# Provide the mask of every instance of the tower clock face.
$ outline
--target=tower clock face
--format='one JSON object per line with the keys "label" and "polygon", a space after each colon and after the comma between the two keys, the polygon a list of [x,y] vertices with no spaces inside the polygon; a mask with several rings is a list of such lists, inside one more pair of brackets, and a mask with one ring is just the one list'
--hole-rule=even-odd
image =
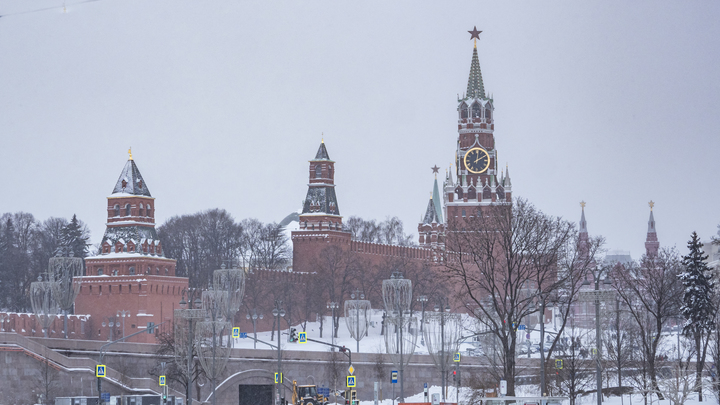
{"label": "tower clock face", "polygon": [[481,148],[476,148],[471,149],[467,151],[464,157],[464,162],[465,166],[469,172],[477,174],[483,173],[488,169],[490,162],[489,155],[487,151]]}

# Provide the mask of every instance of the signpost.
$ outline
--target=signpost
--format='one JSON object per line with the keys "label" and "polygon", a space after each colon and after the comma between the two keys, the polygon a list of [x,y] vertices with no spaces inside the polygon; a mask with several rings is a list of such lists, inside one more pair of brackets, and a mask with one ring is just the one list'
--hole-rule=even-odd
{"label": "signpost", "polygon": [[307,332],[299,332],[298,337],[298,343],[307,343]]}
{"label": "signpost", "polygon": [[461,357],[461,353],[459,352],[455,353],[454,356],[453,361],[456,362],[460,362]]}
{"label": "signpost", "polygon": [[521,323],[518,327],[518,330],[526,330],[526,325],[522,324]]}
{"label": "signpost", "polygon": [[281,373],[275,372],[275,384],[282,384],[283,380],[283,374]]}
{"label": "signpost", "polygon": [[563,369],[563,360],[561,359],[556,359],[555,362],[555,368],[558,369]]}
{"label": "signpost", "polygon": [[106,366],[104,365],[96,365],[96,377],[102,378],[106,377]]}
{"label": "signpost", "polygon": [[347,379],[347,387],[352,388],[356,387],[356,377],[351,375],[352,376],[347,376],[346,381]]}
{"label": "signpost", "polygon": [[503,396],[507,395],[507,381],[505,380],[500,380],[500,394]]}
{"label": "signpost", "polygon": [[159,386],[166,386],[166,376],[164,375],[160,375],[159,378]]}
{"label": "signpost", "polygon": [[233,327],[232,332],[232,337],[235,338],[240,338],[240,328],[238,327]]}
{"label": "signpost", "polygon": [[392,371],[391,372],[392,394],[392,401],[393,405],[395,404],[395,397],[394,392],[395,384],[397,384],[398,380],[398,371],[394,370]]}

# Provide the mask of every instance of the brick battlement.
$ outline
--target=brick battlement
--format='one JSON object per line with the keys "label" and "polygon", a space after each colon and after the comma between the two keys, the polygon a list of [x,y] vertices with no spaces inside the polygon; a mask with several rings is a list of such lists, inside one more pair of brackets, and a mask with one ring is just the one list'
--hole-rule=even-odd
{"label": "brick battlement", "polygon": [[425,248],[419,247],[392,245],[357,241],[351,241],[350,246],[352,252],[398,257],[403,257],[415,259],[431,259],[433,255],[433,250]]}

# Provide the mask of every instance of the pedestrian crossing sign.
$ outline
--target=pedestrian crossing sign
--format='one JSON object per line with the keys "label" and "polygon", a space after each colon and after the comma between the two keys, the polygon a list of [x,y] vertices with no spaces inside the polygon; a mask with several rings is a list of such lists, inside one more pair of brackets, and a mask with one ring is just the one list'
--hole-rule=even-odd
{"label": "pedestrian crossing sign", "polygon": [[232,332],[232,337],[235,338],[240,338],[240,328],[238,327],[233,327]]}
{"label": "pedestrian crossing sign", "polygon": [[281,373],[276,372],[275,375],[275,383],[278,384],[282,384],[283,380],[283,374]]}
{"label": "pedestrian crossing sign", "polygon": [[347,387],[352,388],[356,387],[356,377],[354,376],[347,376]]}
{"label": "pedestrian crossing sign", "polygon": [[106,377],[106,366],[104,365],[96,365],[96,377]]}
{"label": "pedestrian crossing sign", "polygon": [[555,368],[558,369],[562,369],[563,367],[563,360],[561,359],[556,359],[555,362]]}
{"label": "pedestrian crossing sign", "polygon": [[166,376],[164,375],[160,375],[159,378],[159,386],[165,386],[166,384]]}
{"label": "pedestrian crossing sign", "polygon": [[454,354],[454,358],[453,361],[456,362],[460,362],[461,357],[461,353],[458,352]]}
{"label": "pedestrian crossing sign", "polygon": [[307,332],[299,332],[298,335],[298,343],[307,343]]}

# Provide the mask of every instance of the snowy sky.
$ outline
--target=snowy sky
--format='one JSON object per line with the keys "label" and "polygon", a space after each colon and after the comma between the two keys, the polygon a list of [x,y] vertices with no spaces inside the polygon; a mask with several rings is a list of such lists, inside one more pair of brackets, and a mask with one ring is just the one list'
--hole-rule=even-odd
{"label": "snowy sky", "polygon": [[469,31],[476,25],[483,32],[478,46],[485,87],[495,97],[496,139],[501,164],[509,163],[515,196],[526,197],[545,212],[578,221],[581,200],[585,200],[589,232],[607,237],[607,248],[629,250],[635,259],[643,253],[650,199],[654,200],[659,242],[682,248],[694,229],[706,240],[717,231],[720,191],[717,185],[720,117],[720,1],[545,1],[389,2],[114,0],[85,1],[59,0],[0,0],[0,138],[2,142],[0,212],[28,211],[39,219],[76,214],[90,226],[94,244],[102,237],[106,217],[105,204],[132,147],[135,159],[157,203],[158,224],[171,216],[217,207],[225,208],[237,218],[256,217],[263,221],[278,221],[299,207],[307,189],[307,161],[314,156],[323,134],[335,168],[340,213],[378,219],[397,215],[414,235],[432,188],[431,166],[449,167],[457,138],[456,96],[465,90],[472,53]]}

